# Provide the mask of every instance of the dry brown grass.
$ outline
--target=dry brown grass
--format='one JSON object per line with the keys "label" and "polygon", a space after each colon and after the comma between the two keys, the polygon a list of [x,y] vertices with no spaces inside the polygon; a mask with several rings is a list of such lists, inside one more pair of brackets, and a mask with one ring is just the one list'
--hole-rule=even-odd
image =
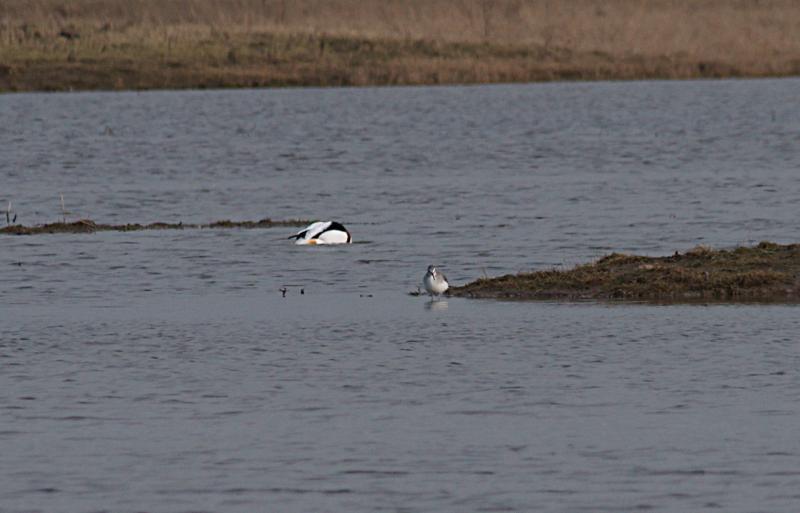
{"label": "dry brown grass", "polygon": [[796,0],[256,0],[3,0],[0,4],[0,90],[88,88],[127,88],[312,84],[316,85],[481,82],[568,79],[727,76],[800,75],[800,3]]}

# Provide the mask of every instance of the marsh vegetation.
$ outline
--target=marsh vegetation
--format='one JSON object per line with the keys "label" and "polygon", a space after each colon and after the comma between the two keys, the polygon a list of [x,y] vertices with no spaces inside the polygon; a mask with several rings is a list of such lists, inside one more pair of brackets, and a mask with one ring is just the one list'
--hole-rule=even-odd
{"label": "marsh vegetation", "polygon": [[555,269],[480,279],[448,291],[452,296],[500,299],[681,301],[710,300],[800,301],[800,244],[781,245],[770,242],[763,242],[754,247],[740,247],[733,249],[716,249],[700,246],[684,253],[661,257],[653,257],[613,253],[591,263],[564,270]]}
{"label": "marsh vegetation", "polygon": [[74,221],[62,221],[32,226],[11,224],[0,229],[0,234],[13,235],[32,235],[66,233],[92,233],[104,231],[113,231],[124,232],[148,230],[214,229],[260,229],[278,227],[297,227],[306,225],[311,221],[303,220],[274,220],[267,218],[257,221],[241,221],[221,220],[205,224],[179,222],[175,223],[157,222],[146,224],[135,223],[119,224],[109,224],[97,223],[89,219],[82,219]]}
{"label": "marsh vegetation", "polygon": [[0,91],[95,89],[128,89],[315,85],[320,86],[515,82],[557,80],[763,76],[785,76],[800,74],[800,6],[792,0],[610,0],[605,2],[545,0],[462,0],[301,1],[271,0],[71,0],[7,0],[0,4]]}

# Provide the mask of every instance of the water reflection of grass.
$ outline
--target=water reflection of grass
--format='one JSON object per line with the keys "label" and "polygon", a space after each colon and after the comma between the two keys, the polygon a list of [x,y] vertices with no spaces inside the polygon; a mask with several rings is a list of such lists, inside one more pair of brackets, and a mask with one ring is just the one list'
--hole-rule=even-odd
{"label": "water reflection of grass", "polygon": [[103,0],[6,0],[0,4],[0,90],[35,90],[147,88],[466,83],[568,79],[789,75],[800,73],[800,11],[793,0],[683,0],[673,1],[507,0],[499,3],[482,0],[385,0],[366,2],[351,0],[294,0]]}
{"label": "water reflection of grass", "polygon": [[649,257],[613,253],[593,263],[578,266],[569,270],[550,270],[480,279],[461,287],[451,288],[450,293],[455,296],[485,298],[527,299],[676,300],[782,300],[797,301],[800,297],[800,244],[782,245],[763,241],[757,247],[740,247],[728,250],[716,250],[705,247],[699,247],[685,253],[666,257]]}

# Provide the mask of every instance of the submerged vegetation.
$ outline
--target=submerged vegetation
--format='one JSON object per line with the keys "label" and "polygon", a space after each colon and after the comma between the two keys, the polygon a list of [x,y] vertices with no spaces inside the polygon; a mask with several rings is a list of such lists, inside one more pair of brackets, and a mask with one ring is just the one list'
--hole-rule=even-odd
{"label": "submerged vegetation", "polygon": [[551,270],[479,279],[464,286],[451,288],[450,295],[464,297],[505,299],[682,301],[709,300],[800,301],[800,244],[782,245],[770,242],[763,242],[754,247],[741,247],[725,250],[716,250],[701,246],[682,254],[663,257],[650,257],[613,253],[594,262],[566,270]]}
{"label": "submerged vegetation", "polygon": [[0,91],[238,87],[309,85],[315,86],[515,82],[572,79],[604,79],[781,76],[800,74],[800,11],[795,0],[569,0],[382,0],[367,2],[356,0],[168,0],[5,0],[0,3]]}
{"label": "submerged vegetation", "polygon": [[206,224],[156,222],[142,225],[137,223],[120,225],[100,224],[88,219],[58,222],[34,226],[10,225],[0,229],[0,234],[15,235],[27,235],[69,233],[91,233],[105,231],[114,231],[123,232],[147,230],[212,229],[251,229],[281,227],[293,227],[304,226],[312,222],[305,220],[274,220],[266,218],[258,221],[239,221],[221,220]]}

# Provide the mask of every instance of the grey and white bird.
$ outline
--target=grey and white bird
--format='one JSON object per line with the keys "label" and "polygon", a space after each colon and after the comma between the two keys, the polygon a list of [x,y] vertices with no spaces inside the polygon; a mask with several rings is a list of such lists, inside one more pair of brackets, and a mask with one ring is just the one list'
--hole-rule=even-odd
{"label": "grey and white bird", "polygon": [[423,280],[423,284],[426,291],[433,297],[441,294],[448,290],[449,284],[446,276],[442,273],[434,266],[430,265],[428,268]]}

